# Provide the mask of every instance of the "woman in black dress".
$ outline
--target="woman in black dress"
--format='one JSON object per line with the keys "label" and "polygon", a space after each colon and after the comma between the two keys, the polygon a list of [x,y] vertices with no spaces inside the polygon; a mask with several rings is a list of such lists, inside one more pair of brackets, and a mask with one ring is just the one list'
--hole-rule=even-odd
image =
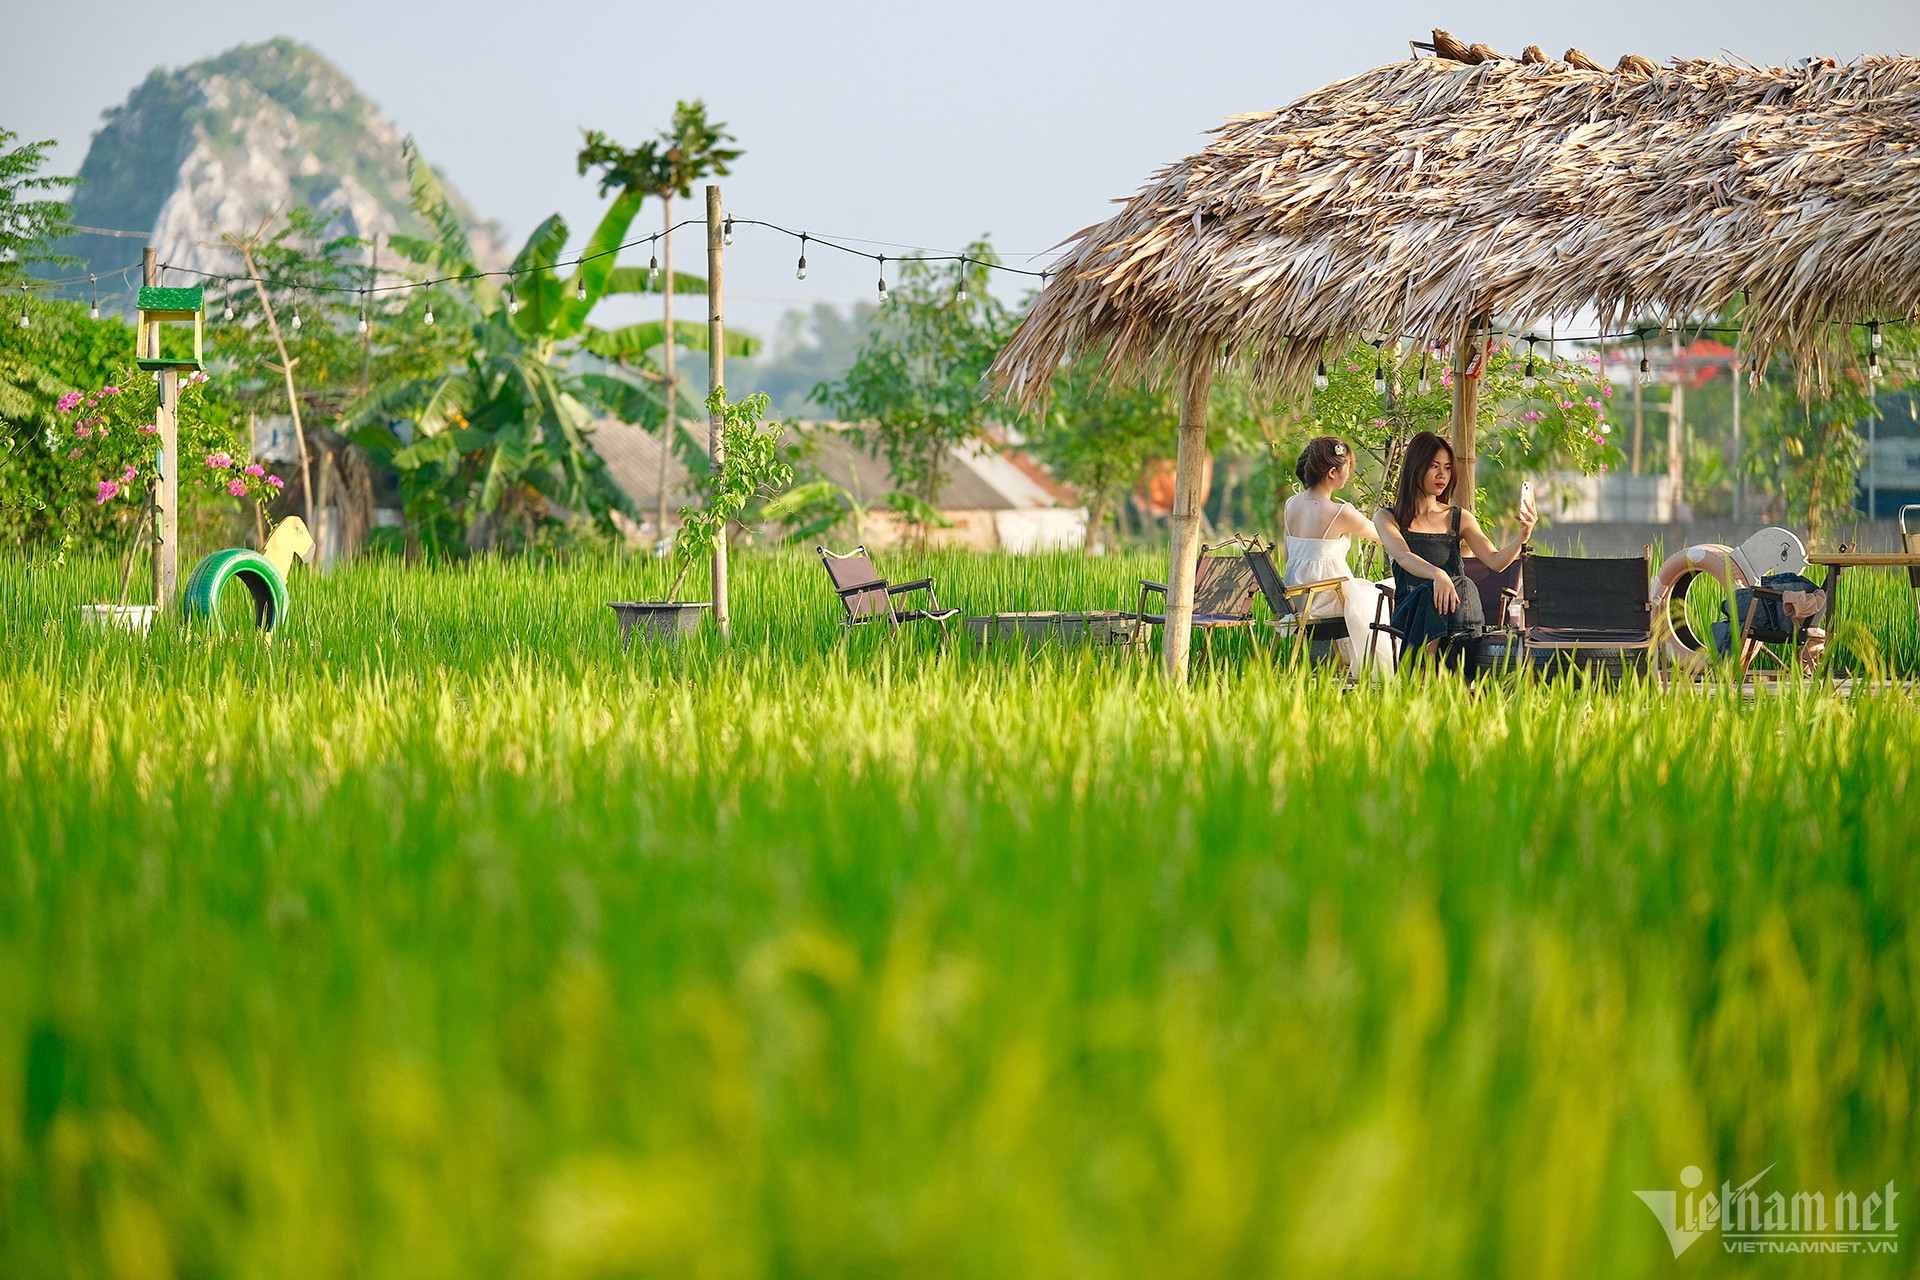
{"label": "woman in black dress", "polygon": [[1410,441],[1399,475],[1394,506],[1378,511],[1374,524],[1394,564],[1395,596],[1392,623],[1403,634],[1402,662],[1438,644],[1447,658],[1466,651],[1463,642],[1478,637],[1486,627],[1477,590],[1463,572],[1461,543],[1494,572],[1506,569],[1518,555],[1534,528],[1534,513],[1524,508],[1520,514],[1520,534],[1506,547],[1496,550],[1479,527],[1471,511],[1452,505],[1455,484],[1454,457],[1450,445],[1435,433],[1421,432]]}

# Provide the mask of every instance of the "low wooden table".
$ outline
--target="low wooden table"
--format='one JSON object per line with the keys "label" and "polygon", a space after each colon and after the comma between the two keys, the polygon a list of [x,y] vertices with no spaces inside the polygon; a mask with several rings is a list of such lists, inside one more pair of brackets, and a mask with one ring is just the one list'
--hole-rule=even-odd
{"label": "low wooden table", "polygon": [[1910,581],[1920,589],[1920,553],[1910,552],[1870,553],[1854,552],[1836,553],[1810,553],[1807,558],[1810,565],[1822,565],[1830,567],[1823,588],[1827,595],[1826,618],[1830,631],[1838,616],[1838,588],[1843,571],[1849,567],[1906,567],[1909,571]]}
{"label": "low wooden table", "polygon": [[1121,647],[1144,644],[1146,629],[1133,614],[1120,611],[1095,610],[1091,611],[1058,611],[1012,612],[964,618],[963,627],[977,648],[996,643],[1013,643],[1029,645],[1056,643],[1064,645],[1084,643],[1099,647]]}

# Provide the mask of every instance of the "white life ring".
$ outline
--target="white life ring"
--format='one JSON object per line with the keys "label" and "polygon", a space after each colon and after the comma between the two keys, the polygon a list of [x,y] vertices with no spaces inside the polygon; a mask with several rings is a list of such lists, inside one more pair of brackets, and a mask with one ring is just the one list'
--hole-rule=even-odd
{"label": "white life ring", "polygon": [[1703,573],[1710,575],[1730,593],[1734,588],[1757,586],[1765,573],[1804,571],[1807,564],[1804,546],[1796,535],[1787,530],[1771,527],[1762,529],[1736,549],[1720,544],[1697,544],[1671,555],[1660,567],[1653,584],[1653,617],[1666,655],[1676,668],[1697,672],[1704,670],[1712,654],[1691,631],[1684,608],[1691,580]]}

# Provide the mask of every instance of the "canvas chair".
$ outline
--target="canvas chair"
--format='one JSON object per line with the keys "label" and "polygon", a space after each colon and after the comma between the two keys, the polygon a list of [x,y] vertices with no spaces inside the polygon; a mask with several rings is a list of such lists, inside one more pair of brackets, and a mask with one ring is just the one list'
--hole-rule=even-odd
{"label": "canvas chair", "polygon": [[[934,578],[930,577],[899,584],[891,584],[880,577],[865,546],[861,545],[847,553],[834,553],[823,547],[816,548],[845,610],[841,624],[850,628],[884,618],[896,636],[903,622],[932,621],[938,625],[944,638],[948,621],[960,613],[960,609],[942,609],[938,604]],[[895,596],[925,590],[929,607],[924,609],[900,609],[895,606]]]}
{"label": "canvas chair", "polygon": [[[1252,602],[1260,590],[1255,579],[1253,566],[1246,555],[1230,556],[1215,554],[1223,548],[1236,545],[1248,550],[1260,547],[1257,539],[1235,537],[1202,547],[1195,578],[1192,626],[1201,631],[1210,658],[1212,632],[1221,628],[1252,627]],[[1165,625],[1165,613],[1147,613],[1149,595],[1159,594],[1163,607],[1168,585],[1140,579],[1141,592],[1134,616],[1143,627]]]}
{"label": "canvas chair", "polygon": [[1524,622],[1521,631],[1526,655],[1563,654],[1576,661],[1581,653],[1618,653],[1624,669],[1628,654],[1639,653],[1657,667],[1659,649],[1655,640],[1650,547],[1643,547],[1642,557],[1590,558],[1535,554],[1530,547],[1522,549],[1521,597]]}
{"label": "canvas chair", "polygon": [[1343,582],[1350,579],[1334,578],[1288,586],[1272,561],[1272,542],[1261,548],[1257,543],[1244,552],[1257,584],[1273,615],[1272,626],[1277,636],[1296,636],[1295,661],[1311,656],[1314,646],[1352,638],[1343,613],[1316,618],[1310,617],[1319,600],[1329,597],[1340,600]]}

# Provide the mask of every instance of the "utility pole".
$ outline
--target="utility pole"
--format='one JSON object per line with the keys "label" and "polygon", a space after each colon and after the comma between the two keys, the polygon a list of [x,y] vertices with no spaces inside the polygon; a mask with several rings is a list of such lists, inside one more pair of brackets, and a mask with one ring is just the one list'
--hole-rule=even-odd
{"label": "utility pole", "polygon": [[[178,485],[178,421],[178,371],[164,370],[157,372],[158,389],[156,423],[159,439],[158,474],[154,488],[154,554],[152,559],[153,599],[162,610],[170,604],[177,583]],[[156,250],[147,246],[142,253],[143,287],[159,286]],[[159,324],[145,325],[146,332],[139,336],[147,359],[161,359]]]}
{"label": "utility pole", "polygon": [[665,282],[663,302],[664,344],[663,363],[666,410],[663,422],[656,518],[656,540],[664,539],[668,505],[667,488],[669,457],[677,436],[677,384],[675,370],[676,341],[673,318],[674,272],[672,246],[672,191],[670,187],[662,192],[663,209]]}
{"label": "utility pole", "polygon": [[[709,401],[724,387],[724,331],[722,307],[722,279],[723,233],[721,190],[716,184],[705,187],[708,272],[708,335]],[[712,566],[712,590],[714,614],[723,639],[730,639],[730,618],[727,569],[727,529],[722,525],[714,548]],[[709,407],[709,446],[711,471],[717,477],[724,461],[724,413],[715,400]]]}

